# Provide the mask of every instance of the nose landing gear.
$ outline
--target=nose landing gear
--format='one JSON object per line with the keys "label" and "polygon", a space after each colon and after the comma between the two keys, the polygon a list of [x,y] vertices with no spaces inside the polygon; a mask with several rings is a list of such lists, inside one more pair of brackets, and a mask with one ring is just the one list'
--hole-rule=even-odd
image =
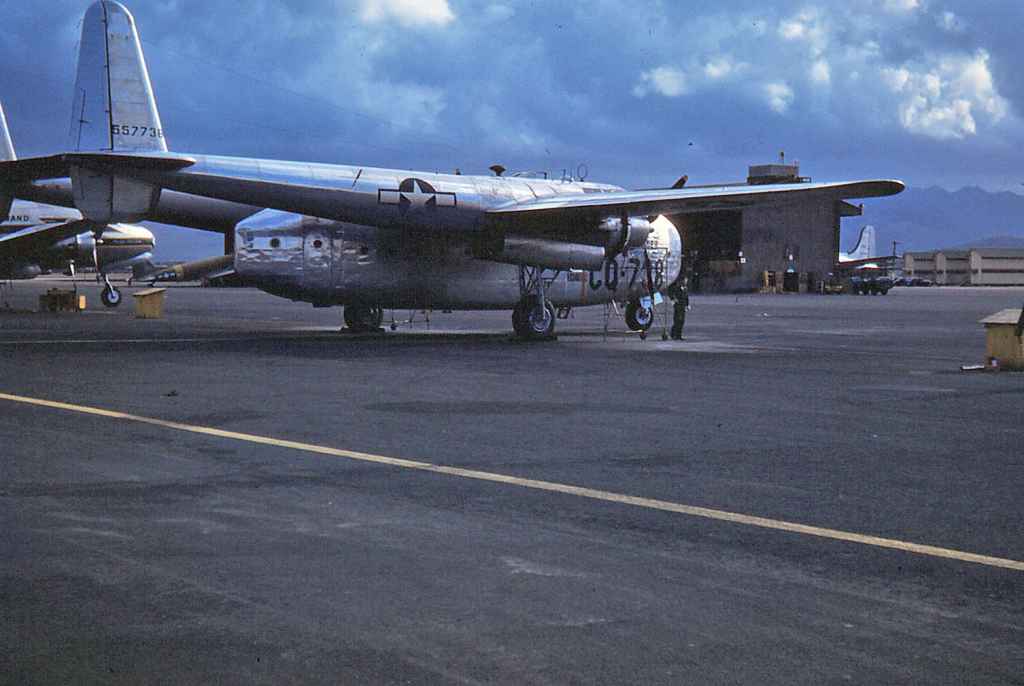
{"label": "nose landing gear", "polygon": [[654,315],[653,308],[647,307],[638,300],[633,300],[628,303],[625,312],[625,322],[627,326],[631,331],[642,332],[646,332],[652,325],[654,321]]}
{"label": "nose landing gear", "polygon": [[115,308],[121,304],[122,298],[121,291],[110,283],[109,279],[103,275],[104,287],[101,292],[100,297],[103,304],[109,308]]}

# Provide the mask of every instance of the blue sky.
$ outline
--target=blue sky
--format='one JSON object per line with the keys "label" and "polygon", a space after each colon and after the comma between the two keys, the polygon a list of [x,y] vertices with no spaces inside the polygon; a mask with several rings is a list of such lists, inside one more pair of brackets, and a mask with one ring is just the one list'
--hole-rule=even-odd
{"label": "blue sky", "polygon": [[[773,160],[782,150],[816,180],[896,176],[912,185],[1023,191],[1024,81],[1018,34],[1024,23],[1024,3],[1003,1],[851,0],[842,3],[782,2],[513,2],[502,0],[322,0],[226,2],[172,0],[127,3],[137,18],[170,146],[177,150],[483,173],[494,162],[515,170],[577,170],[584,164],[590,178],[635,187],[666,185],[685,172],[696,183],[744,178],[747,164]],[[88,2],[52,0],[44,5],[0,0],[5,32],[0,47],[0,89],[19,151],[23,155],[52,152],[65,147],[79,23]]]}
{"label": "blue sky", "polygon": [[[592,178],[636,186],[670,182],[682,172],[701,182],[743,177],[747,163],[771,160],[783,149],[815,179],[897,175],[915,185],[978,185],[993,190],[1020,189],[1024,82],[1017,33],[1024,24],[1024,3],[999,1],[862,0],[840,3],[764,2],[524,2],[441,0],[378,0],[271,2],[223,2],[175,0],[129,3],[139,24],[170,144],[183,150],[427,168],[481,170],[498,161],[511,169],[574,169],[585,163]],[[4,37],[0,51],[0,89],[22,154],[50,152],[62,147],[66,138],[79,21],[88,3],[59,0],[41,4],[3,1]]]}

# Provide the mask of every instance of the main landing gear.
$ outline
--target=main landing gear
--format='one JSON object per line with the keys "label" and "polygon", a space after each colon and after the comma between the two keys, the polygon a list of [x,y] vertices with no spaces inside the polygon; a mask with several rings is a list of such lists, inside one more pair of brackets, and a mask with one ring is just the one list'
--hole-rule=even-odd
{"label": "main landing gear", "polygon": [[100,297],[103,304],[109,308],[115,308],[121,304],[122,300],[122,294],[120,290],[111,284],[108,278],[104,275],[102,278],[104,283],[104,287],[101,292]]}
{"label": "main landing gear", "polygon": [[374,331],[380,328],[383,321],[383,308],[376,305],[353,304],[355,305],[345,305],[343,312],[344,321],[348,329],[355,333]]}
{"label": "main landing gear", "polygon": [[556,317],[555,309],[546,297],[544,281],[542,275],[543,267],[519,266],[520,301],[515,307],[512,314],[513,328],[517,337],[523,340],[536,340],[552,338],[554,334]]}

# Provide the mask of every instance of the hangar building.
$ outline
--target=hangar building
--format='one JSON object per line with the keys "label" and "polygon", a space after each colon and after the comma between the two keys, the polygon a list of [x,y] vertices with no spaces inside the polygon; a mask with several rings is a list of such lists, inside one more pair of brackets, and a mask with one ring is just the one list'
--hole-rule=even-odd
{"label": "hangar building", "polygon": [[[842,201],[809,201],[805,199],[770,207],[715,211],[697,214],[679,215],[670,217],[682,234],[687,265],[691,272],[691,289],[697,292],[734,292],[764,290],[814,291],[833,269],[838,257],[841,218],[862,215],[862,207]],[[798,164],[751,165],[746,182],[726,185],[752,185],[809,182],[808,178],[800,177]]]}
{"label": "hangar building", "polygon": [[1024,249],[980,248],[923,252],[906,252],[903,256],[904,276],[928,279],[939,285],[1004,286],[1024,286]]}

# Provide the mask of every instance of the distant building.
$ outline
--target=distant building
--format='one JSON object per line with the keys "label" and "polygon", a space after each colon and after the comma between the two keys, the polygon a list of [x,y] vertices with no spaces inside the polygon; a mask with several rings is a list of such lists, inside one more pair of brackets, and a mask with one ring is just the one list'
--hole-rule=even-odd
{"label": "distant building", "polygon": [[982,248],[969,248],[958,250],[946,250],[930,252],[906,252],[903,257],[904,276],[909,277],[926,278],[939,285],[1010,286],[1024,286],[1024,249]]}
{"label": "distant building", "polygon": [[[841,218],[862,215],[862,208],[844,201],[799,199],[780,205],[679,215],[669,217],[682,233],[687,264],[691,271],[694,290],[708,292],[737,292],[763,289],[798,291],[814,290],[833,270],[838,259]],[[810,182],[808,178],[800,177],[798,164],[751,165],[746,183],[726,184],[735,186]]]}

